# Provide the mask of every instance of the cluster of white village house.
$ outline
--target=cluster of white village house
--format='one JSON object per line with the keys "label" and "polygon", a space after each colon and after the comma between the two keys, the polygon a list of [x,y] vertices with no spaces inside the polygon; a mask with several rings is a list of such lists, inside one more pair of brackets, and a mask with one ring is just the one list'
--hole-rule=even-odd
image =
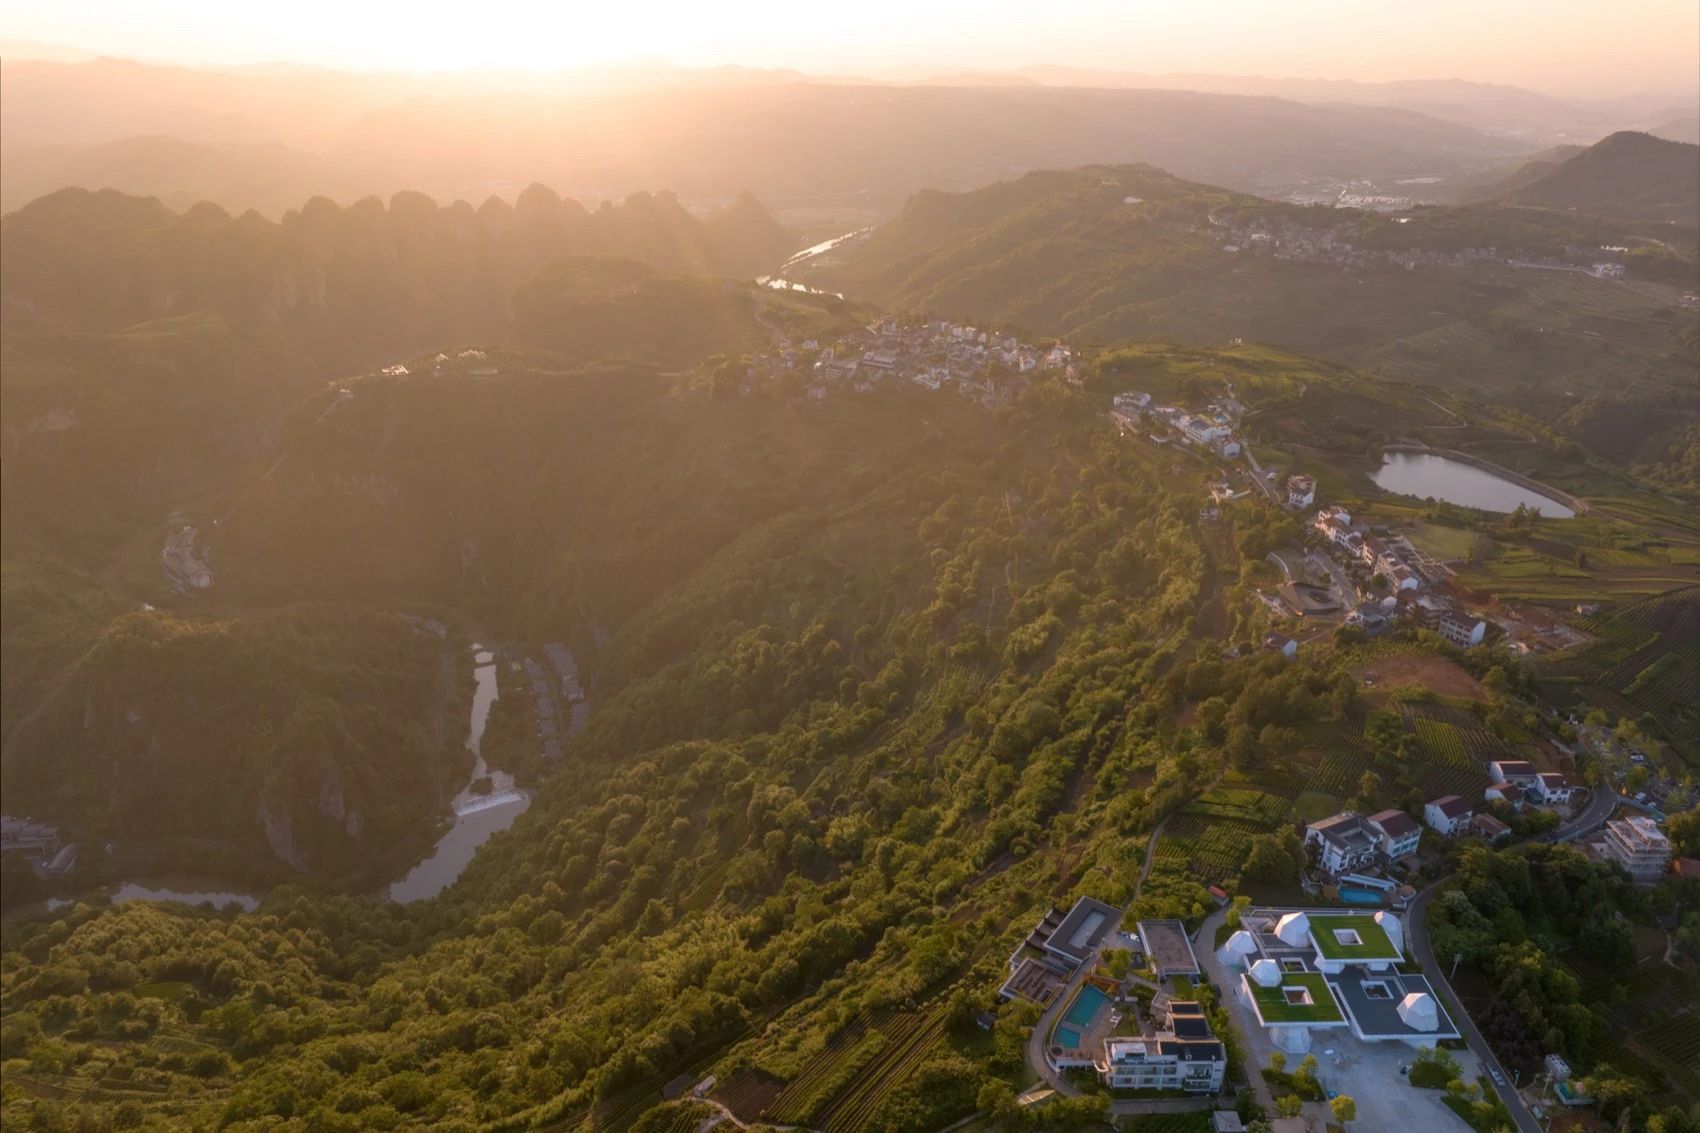
{"label": "cluster of white village house", "polygon": [[[1335,555],[1344,558],[1386,581],[1390,594],[1382,600],[1363,602],[1346,614],[1345,621],[1373,637],[1389,628],[1394,615],[1404,614],[1461,649],[1480,645],[1487,635],[1488,623],[1459,609],[1450,599],[1424,590],[1425,582],[1437,582],[1446,572],[1437,562],[1427,561],[1402,539],[1385,539],[1355,526],[1346,508],[1336,505],[1320,509],[1311,521]],[[1149,436],[1154,443],[1166,443],[1175,436],[1184,444],[1231,459],[1245,451],[1233,430],[1242,408],[1232,396],[1224,397],[1195,413],[1172,405],[1154,404],[1151,394],[1128,389],[1113,397],[1112,418],[1126,431],[1146,420],[1168,427]],[[1295,511],[1306,511],[1315,504],[1316,482],[1313,476],[1294,473],[1286,479],[1284,494],[1267,486],[1271,499]],[[1211,504],[1242,497],[1247,491],[1236,491],[1226,480],[1211,486]],[[1290,656],[1296,652],[1298,642],[1274,633],[1265,644]],[[1293,612],[1303,617],[1306,612],[1302,605],[1293,605]]]}
{"label": "cluster of white village house", "polygon": [[[1125,391],[1113,397],[1112,415],[1121,427],[1130,428],[1147,415],[1173,430],[1183,443],[1212,451],[1225,458],[1237,457],[1243,449],[1232,431],[1239,412],[1239,405],[1231,398],[1212,403],[1204,411],[1190,412],[1174,405],[1155,405],[1147,392]],[[1167,441],[1167,436],[1153,434],[1151,438],[1161,444]]]}
{"label": "cluster of white village house", "polygon": [[[1415,619],[1422,627],[1434,630],[1455,647],[1467,649],[1482,644],[1488,629],[1487,622],[1458,608],[1454,603],[1436,594],[1423,592],[1427,578],[1408,545],[1357,530],[1347,509],[1337,504],[1318,510],[1311,523],[1335,553],[1364,566],[1372,575],[1385,580],[1392,594],[1378,603],[1367,603],[1347,615],[1347,624],[1356,625],[1371,637],[1387,629],[1392,614],[1400,611]],[[1314,497],[1314,480],[1307,476],[1290,477],[1288,504],[1302,510]]]}
{"label": "cluster of white village house", "polygon": [[859,329],[824,347],[815,339],[796,344],[782,337],[775,355],[756,355],[750,363],[752,377],[797,372],[806,364],[807,395],[822,400],[833,386],[866,393],[886,383],[910,382],[933,391],[948,387],[988,407],[1010,401],[1037,371],[1059,372],[1067,380],[1078,380],[1077,357],[1067,345],[1059,343],[1044,347],[1023,342],[1013,336],[941,320],[912,324],[889,318]]}
{"label": "cluster of white village house", "polygon": [[[1398,861],[1416,853],[1423,829],[1410,815],[1393,808],[1363,817],[1348,810],[1307,825],[1304,844],[1315,849],[1317,866],[1329,876],[1370,884],[1375,880],[1353,873]],[[1600,839],[1586,848],[1597,856],[1620,864],[1638,884],[1655,882],[1670,868],[1672,844],[1653,819],[1641,814],[1605,822]],[[1530,763],[1520,760],[1496,760],[1487,765],[1492,782],[1483,790],[1483,801],[1500,801],[1517,811],[1530,802],[1567,808],[1580,789],[1559,772],[1539,772]],[[1423,825],[1448,838],[1472,833],[1493,843],[1510,834],[1506,824],[1490,813],[1477,814],[1473,803],[1455,794],[1429,800],[1423,807]]]}

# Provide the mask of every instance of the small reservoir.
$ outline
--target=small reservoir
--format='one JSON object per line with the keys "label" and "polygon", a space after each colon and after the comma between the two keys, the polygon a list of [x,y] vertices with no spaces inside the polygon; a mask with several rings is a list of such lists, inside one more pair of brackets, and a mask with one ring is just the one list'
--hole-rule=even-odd
{"label": "small reservoir", "polygon": [[1424,499],[1430,498],[1490,512],[1511,513],[1521,505],[1548,518],[1570,518],[1576,514],[1572,508],[1547,495],[1501,476],[1487,469],[1437,453],[1395,450],[1383,453],[1383,464],[1371,477],[1377,486],[1388,492]]}

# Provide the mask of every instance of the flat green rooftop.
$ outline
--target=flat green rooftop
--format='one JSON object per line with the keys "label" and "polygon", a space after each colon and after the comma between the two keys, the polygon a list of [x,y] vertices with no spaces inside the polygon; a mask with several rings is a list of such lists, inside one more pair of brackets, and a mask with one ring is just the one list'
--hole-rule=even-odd
{"label": "flat green rooftop", "polygon": [[1284,972],[1280,986],[1266,987],[1246,977],[1260,1021],[1266,1025],[1282,1023],[1337,1023],[1345,1019],[1323,975],[1315,972]]}
{"label": "flat green rooftop", "polygon": [[1402,958],[1401,951],[1395,947],[1387,933],[1371,914],[1320,915],[1313,913],[1309,915],[1311,936],[1321,956],[1330,960],[1398,960]]}

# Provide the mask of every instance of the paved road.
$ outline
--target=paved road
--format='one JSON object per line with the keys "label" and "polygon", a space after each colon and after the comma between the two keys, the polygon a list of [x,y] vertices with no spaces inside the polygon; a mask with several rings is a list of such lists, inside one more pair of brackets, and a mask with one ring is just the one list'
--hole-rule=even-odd
{"label": "paved road", "polygon": [[1253,479],[1271,503],[1280,503],[1274,488],[1264,476],[1264,471],[1252,451],[1249,443],[1242,441],[1242,452],[1246,458],[1253,472]]}
{"label": "paved road", "polygon": [[1044,1011],[1030,1033],[1027,1046],[1027,1062],[1046,1084],[1063,1096],[1078,1096],[1080,1092],[1065,1076],[1052,1067],[1045,1053],[1046,1039],[1057,1016],[1072,999],[1073,995],[1090,971],[1090,965],[1082,965]]}
{"label": "paved road", "polygon": [[1621,799],[1610,786],[1603,785],[1593,791],[1588,803],[1583,812],[1570,822],[1561,826],[1546,837],[1547,842],[1569,842],[1592,832],[1604,823]]}
{"label": "paved road", "polygon": [[[1214,943],[1218,927],[1226,921],[1227,908],[1219,908],[1206,917],[1194,936],[1194,951],[1204,972],[1208,975],[1219,996],[1224,1002],[1235,994],[1237,978],[1223,967],[1217,957]],[[1260,1071],[1265,1058],[1259,1053],[1255,1036],[1242,1036],[1241,1047],[1245,1064],[1244,1069],[1247,1080],[1260,1105],[1271,1115],[1275,1112],[1273,1095]]]}
{"label": "paved road", "polygon": [[1432,985],[1442,996],[1460,1031],[1484,1068],[1497,1068],[1506,1085],[1493,1086],[1510,1113],[1520,1133],[1541,1133],[1541,1128],[1511,1085],[1512,1080],[1462,1006],[1447,980],[1444,968],[1436,961],[1426,929],[1426,905],[1431,895],[1442,882],[1436,882],[1426,888],[1411,902],[1406,915],[1406,926],[1412,953]]}

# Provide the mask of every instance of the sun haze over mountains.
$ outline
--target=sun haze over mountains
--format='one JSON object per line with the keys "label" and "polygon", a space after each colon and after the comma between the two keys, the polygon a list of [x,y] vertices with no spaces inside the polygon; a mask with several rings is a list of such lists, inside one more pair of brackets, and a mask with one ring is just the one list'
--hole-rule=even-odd
{"label": "sun haze over mountains", "polygon": [[1700,1129],[1700,84],[1693,3],[1060,0],[1053,4],[374,5],[65,0],[0,10],[0,1125],[42,1131],[698,1133],[1285,1133]]}

